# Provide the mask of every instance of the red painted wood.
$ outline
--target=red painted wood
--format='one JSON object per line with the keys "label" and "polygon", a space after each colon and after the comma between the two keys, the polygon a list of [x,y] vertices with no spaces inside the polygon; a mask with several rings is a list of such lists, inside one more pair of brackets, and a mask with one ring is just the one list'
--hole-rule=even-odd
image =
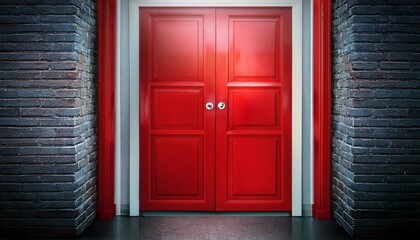
{"label": "red painted wood", "polygon": [[216,211],[291,211],[291,51],[291,8],[234,9],[230,8],[216,9],[217,53],[216,61],[217,95],[217,102],[226,102],[227,108],[216,112],[216,189]]}
{"label": "red painted wood", "polygon": [[[291,8],[229,9],[178,9],[146,8],[140,10],[141,62],[141,210],[270,211],[291,211]],[[209,111],[204,108],[206,102],[224,102],[228,106],[224,109],[213,109]]]}
{"label": "red painted wood", "polygon": [[[331,2],[328,0],[314,0],[314,115],[315,167],[314,171],[315,179],[315,202],[313,208],[313,213],[316,218],[321,219],[327,219],[331,217],[330,200],[330,172],[331,162],[330,136],[331,122],[330,81],[329,69],[331,64],[330,59],[330,31],[331,19],[330,14]],[[115,209],[113,201],[114,163],[113,157],[114,141],[114,111],[113,106],[114,82],[113,77],[115,53],[115,0],[98,1],[98,103],[99,101],[98,111],[98,219],[111,219],[114,215]],[[324,9],[322,14],[320,9]]]}
{"label": "red painted wood", "polygon": [[140,9],[141,84],[140,89],[141,107],[141,210],[187,210],[214,211],[215,172],[215,109],[209,111],[205,109],[205,103],[215,101],[215,42],[214,9],[144,8]]}
{"label": "red painted wood", "polygon": [[314,83],[314,175],[314,193],[313,216],[318,219],[331,219],[331,125],[331,0],[314,0]]}
{"label": "red painted wood", "polygon": [[115,65],[116,17],[116,0],[103,0],[98,2],[98,151],[98,191],[97,189],[98,199],[97,218],[102,220],[111,219],[115,216],[114,191],[114,164],[115,134],[115,107],[114,103],[115,81]]}

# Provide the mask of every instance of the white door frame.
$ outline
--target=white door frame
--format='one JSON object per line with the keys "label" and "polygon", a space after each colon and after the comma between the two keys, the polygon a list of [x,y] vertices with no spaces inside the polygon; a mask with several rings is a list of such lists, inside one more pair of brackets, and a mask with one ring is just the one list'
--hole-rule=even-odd
{"label": "white door frame", "polygon": [[[205,1],[189,0],[129,0],[129,54],[130,104],[130,132],[135,134],[130,134],[129,175],[129,212],[130,216],[138,216],[140,207],[139,202],[139,186],[140,144],[139,134],[140,130],[139,101],[139,37],[139,8],[142,7],[292,7],[292,216],[302,216],[302,27],[302,0],[209,0]],[[116,177],[116,196],[120,190],[120,179]],[[120,175],[118,163],[121,156],[117,156],[116,161],[116,175]],[[120,45],[117,43],[117,59],[120,55]],[[119,78],[120,74],[117,67],[117,84],[119,84]],[[118,115],[115,129],[119,129]],[[116,110],[118,114],[120,106],[116,105]],[[116,145],[118,151],[118,136],[117,135]],[[119,197],[116,197],[116,204],[119,205],[118,202]],[[116,92],[117,99],[121,92]],[[117,27],[119,19],[117,16]],[[117,206],[117,214],[119,210]]]}

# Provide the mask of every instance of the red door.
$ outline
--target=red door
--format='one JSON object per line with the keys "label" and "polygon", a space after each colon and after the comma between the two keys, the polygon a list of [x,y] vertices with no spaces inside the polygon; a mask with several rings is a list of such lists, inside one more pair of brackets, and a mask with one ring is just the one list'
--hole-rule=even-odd
{"label": "red door", "polygon": [[[291,12],[289,8],[261,8],[257,9],[237,8],[204,9],[196,8],[146,8],[141,10],[141,148],[141,211],[155,210],[252,211],[289,211],[291,207]],[[213,108],[206,103],[213,103]]]}
{"label": "red door", "polygon": [[141,182],[141,210],[198,210],[207,211],[214,210],[215,188],[215,110],[209,111],[205,109],[205,102],[215,102],[215,42],[214,9],[176,9],[142,8],[140,15],[141,56],[140,61],[141,82],[140,87],[141,109],[141,162],[140,166]]}
{"label": "red door", "polygon": [[217,203],[215,208],[219,211],[289,211],[291,207],[291,38],[291,12],[289,8],[276,8],[272,9],[217,9],[216,37],[217,53],[216,67],[217,91],[216,95],[217,101],[226,103],[226,109],[216,111],[216,137],[217,141],[216,152],[216,195]]}

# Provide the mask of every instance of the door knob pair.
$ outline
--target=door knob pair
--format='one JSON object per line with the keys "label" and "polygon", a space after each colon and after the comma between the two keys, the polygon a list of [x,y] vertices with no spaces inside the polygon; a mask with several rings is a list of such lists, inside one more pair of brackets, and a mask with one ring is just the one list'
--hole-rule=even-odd
{"label": "door knob pair", "polygon": [[[214,104],[210,102],[206,103],[206,109],[208,110],[212,110],[214,108]],[[227,105],[223,102],[219,102],[217,105],[217,107],[221,110],[223,110],[226,106]]]}

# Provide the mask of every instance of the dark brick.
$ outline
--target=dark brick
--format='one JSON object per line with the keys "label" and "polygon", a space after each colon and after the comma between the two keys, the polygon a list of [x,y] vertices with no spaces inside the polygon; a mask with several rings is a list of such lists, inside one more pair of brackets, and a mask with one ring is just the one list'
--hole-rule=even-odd
{"label": "dark brick", "polygon": [[[409,183],[416,183],[420,182],[420,175],[391,175],[386,177],[386,182],[392,182]],[[413,162],[414,164],[414,161]]]}
{"label": "dark brick", "polygon": [[403,15],[415,13],[412,7],[407,5],[399,6],[382,5],[382,6],[369,7],[361,5],[354,5],[350,10],[350,14],[359,15]]}
{"label": "dark brick", "polygon": [[418,60],[420,56],[420,53],[389,53],[388,56],[388,60],[393,61],[409,61],[407,62],[413,61],[413,62]]}
{"label": "dark brick", "polygon": [[75,156],[70,155],[68,156],[63,155],[57,156],[22,156],[18,155],[20,156],[1,156],[0,158],[1,162],[7,163],[10,164],[34,164],[55,163],[60,164],[67,163],[74,163],[75,161]]}
{"label": "dark brick", "polygon": [[0,117],[7,116],[19,116],[20,112],[20,110],[15,108],[0,108]]}
{"label": "dark brick", "polygon": [[21,184],[13,183],[0,183],[0,191],[3,192],[18,192],[22,191],[22,186]]}
{"label": "dark brick", "polygon": [[53,116],[55,115],[55,109],[41,108],[22,108],[21,111],[21,116],[27,117],[28,116],[44,117]]}
{"label": "dark brick", "polygon": [[21,167],[21,169],[22,173],[33,174],[73,174],[79,169],[77,164],[61,164],[59,165],[46,165],[36,166],[26,165]]}
{"label": "dark brick", "polygon": [[54,62],[50,63],[49,67],[50,66],[52,70],[76,70],[77,63],[73,61],[69,62]]}
{"label": "dark brick", "polygon": [[53,92],[55,93],[55,97],[59,98],[63,97],[72,98],[77,97],[81,97],[82,92],[80,90],[76,89],[60,89]]}
{"label": "dark brick", "polygon": [[57,186],[57,184],[53,183],[26,183],[24,184],[23,185],[23,191],[26,192],[45,192],[58,191]]}
{"label": "dark brick", "polygon": [[75,79],[78,77],[79,73],[76,71],[42,71],[44,72],[40,72],[40,78],[45,79]]}
{"label": "dark brick", "polygon": [[75,107],[80,105],[80,99],[74,98],[67,98],[69,99],[61,98],[57,98],[53,99],[42,99],[41,102],[41,106],[44,107],[48,108],[51,107]]}
{"label": "dark brick", "polygon": [[[415,119],[398,119],[398,121],[392,121],[396,119],[395,118],[391,118],[373,119],[369,116],[365,118],[360,118],[354,119],[353,124],[356,127],[419,127],[419,121]],[[407,115],[410,115],[411,110],[409,110]]]}
{"label": "dark brick", "polygon": [[[39,194],[37,193],[18,192],[17,192],[10,192],[6,194],[4,194],[4,200],[7,201],[25,200],[30,201],[37,201],[39,198]],[[13,215],[8,215],[8,214],[4,216],[8,216],[13,217]],[[20,218],[21,214],[21,212],[19,215]],[[1,214],[0,216],[1,218]]]}
{"label": "dark brick", "polygon": [[24,147],[26,148],[21,148],[20,153],[22,155],[56,155],[59,153],[59,149],[55,147]]}
{"label": "dark brick", "polygon": [[75,182],[76,178],[73,174],[66,175],[60,174],[62,175],[46,175],[42,177],[43,182]]}
{"label": "dark brick", "polygon": [[80,37],[78,34],[74,33],[65,33],[55,34],[51,33],[45,35],[45,40],[51,42],[57,42],[61,43],[65,42],[69,42],[71,43],[80,41]]}
{"label": "dark brick", "polygon": [[378,118],[387,117],[402,117],[407,116],[408,112],[408,109],[384,109],[386,110],[381,109],[361,108],[349,108],[348,111],[348,116],[355,117],[363,117],[374,116]]}
{"label": "dark brick", "polygon": [[0,105],[0,232],[15,236],[64,237],[76,236],[94,220],[96,208],[96,75],[96,36],[95,1],[65,0],[1,0],[0,8]]}
{"label": "dark brick", "polygon": [[46,5],[26,6],[22,5],[16,7],[16,12],[17,14],[28,15],[39,15],[37,14],[44,15],[67,15],[78,14],[79,9],[75,6],[67,5]]}
{"label": "dark brick", "polygon": [[[401,237],[414,230],[413,226],[420,226],[418,215],[420,208],[418,201],[420,190],[419,184],[420,174],[419,162],[420,156],[420,113],[418,100],[420,95],[420,66],[419,62],[420,40],[420,29],[417,23],[420,15],[420,7],[416,1],[372,0],[333,0],[333,65],[332,69],[333,87],[333,142],[332,189],[334,216],[339,224],[354,237]],[[408,224],[404,219],[412,219]]]}
{"label": "dark brick", "polygon": [[379,69],[379,65],[378,63],[362,62],[356,62],[351,65],[351,66],[353,70],[377,70]]}
{"label": "dark brick", "polygon": [[[353,15],[348,19],[348,23],[352,24],[357,23],[387,23],[389,22],[389,18],[388,16],[376,15],[371,16],[359,15]],[[344,7],[343,9],[345,9]]]}
{"label": "dark brick", "polygon": [[73,218],[77,217],[79,213],[77,211],[70,209],[63,210],[65,209],[61,210],[38,210],[28,211],[24,212],[22,216],[24,217],[41,218],[55,218],[58,216],[64,218],[71,218],[69,219],[70,221],[72,217]]}
{"label": "dark brick", "polygon": [[42,181],[42,177],[37,175],[9,175],[5,176],[1,175],[0,178],[1,182],[8,183],[21,183],[30,182],[28,183],[40,182]]}
{"label": "dark brick", "polygon": [[[353,61],[385,61],[389,59],[389,57],[387,54],[383,53],[367,53],[363,52],[363,53],[356,52],[350,56],[350,60]],[[396,60],[398,59],[394,59],[392,60]],[[361,41],[363,41],[362,39]]]}
{"label": "dark brick", "polygon": [[420,202],[420,194],[418,193],[391,193],[390,195],[390,199],[393,201],[401,201],[405,202],[410,201]]}
{"label": "dark brick", "polygon": [[20,150],[18,147],[2,147],[0,150],[0,154],[4,156],[9,155],[15,155],[19,154]]}
{"label": "dark brick", "polygon": [[43,16],[39,16],[39,22],[50,23],[76,23],[77,19],[77,17],[73,15],[41,15]]}
{"label": "dark brick", "polygon": [[366,192],[356,191],[352,196],[355,201],[385,201],[389,199],[389,195],[388,193],[378,192]]}
{"label": "dark brick", "polygon": [[[381,98],[388,99],[402,99],[411,97],[411,92],[413,91],[407,90],[402,90],[404,89],[398,90],[391,90],[383,89],[379,89],[375,91],[374,90],[373,97],[376,99],[383,99]],[[381,65],[382,67],[382,64]]]}

